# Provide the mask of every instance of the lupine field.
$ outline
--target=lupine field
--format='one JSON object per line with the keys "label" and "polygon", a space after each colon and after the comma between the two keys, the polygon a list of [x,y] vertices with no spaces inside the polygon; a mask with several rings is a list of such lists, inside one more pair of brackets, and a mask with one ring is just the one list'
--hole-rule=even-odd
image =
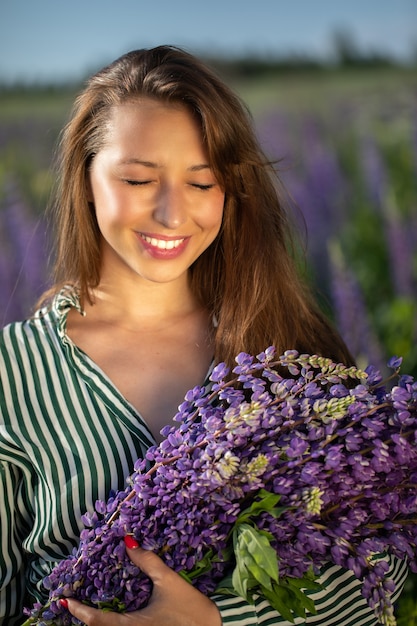
{"label": "lupine field", "polygon": [[[266,78],[231,81],[251,108],[259,136],[269,158],[277,160],[280,175],[293,201],[295,221],[305,234],[308,274],[324,308],[334,320],[361,367],[370,362],[383,369],[390,355],[403,356],[402,372],[417,375],[417,74],[410,69],[327,70],[273,76]],[[0,91],[0,325],[30,315],[37,298],[48,285],[51,233],[45,210],[53,182],[53,154],[59,131],[68,115],[74,91],[69,89]],[[416,592],[411,581],[401,603],[398,624],[409,626],[417,625]]]}

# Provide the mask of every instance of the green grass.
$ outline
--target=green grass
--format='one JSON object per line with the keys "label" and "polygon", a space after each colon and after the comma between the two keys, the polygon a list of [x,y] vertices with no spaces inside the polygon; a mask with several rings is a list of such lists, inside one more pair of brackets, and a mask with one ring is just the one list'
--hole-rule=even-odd
{"label": "green grass", "polygon": [[63,123],[69,114],[77,89],[74,87],[64,87],[48,88],[34,87],[30,88],[0,89],[0,123],[15,123],[25,119],[29,119],[37,121],[50,120],[61,122]]}
{"label": "green grass", "polygon": [[381,107],[381,102],[397,103],[404,107],[409,101],[410,90],[415,90],[417,83],[417,75],[414,68],[382,68],[374,69],[318,70],[314,71],[276,74],[276,76],[257,79],[237,80],[230,81],[231,86],[236,89],[256,117],[274,106],[287,113],[304,114],[310,111],[314,113],[325,112],[334,106],[347,100],[361,104],[366,104],[370,114]]}

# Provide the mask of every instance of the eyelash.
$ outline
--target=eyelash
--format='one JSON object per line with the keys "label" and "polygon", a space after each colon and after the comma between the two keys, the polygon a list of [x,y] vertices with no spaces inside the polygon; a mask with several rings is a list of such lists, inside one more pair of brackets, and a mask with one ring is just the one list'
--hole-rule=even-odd
{"label": "eyelash", "polygon": [[128,179],[127,178],[124,182],[129,185],[134,186],[138,186],[145,185],[151,182],[152,181],[145,180],[147,181],[140,181]]}
{"label": "eyelash", "polygon": [[192,184],[193,187],[197,188],[202,191],[206,191],[214,187],[214,185],[212,184],[201,185],[199,184]]}
{"label": "eyelash", "polygon": [[[142,186],[148,184],[152,182],[151,180],[140,181],[128,179],[124,181],[129,185],[134,186]],[[190,183],[191,186],[198,189],[202,191],[207,191],[214,187],[214,184],[204,184]]]}

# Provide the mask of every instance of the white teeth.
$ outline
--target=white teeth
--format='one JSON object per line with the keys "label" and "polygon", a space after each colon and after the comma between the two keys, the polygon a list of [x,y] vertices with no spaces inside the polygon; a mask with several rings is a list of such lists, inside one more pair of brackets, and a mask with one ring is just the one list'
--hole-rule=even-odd
{"label": "white teeth", "polygon": [[169,250],[173,249],[177,247],[183,243],[184,239],[172,240],[162,240],[154,238],[149,237],[144,235],[140,235],[144,240],[152,246],[162,250]]}

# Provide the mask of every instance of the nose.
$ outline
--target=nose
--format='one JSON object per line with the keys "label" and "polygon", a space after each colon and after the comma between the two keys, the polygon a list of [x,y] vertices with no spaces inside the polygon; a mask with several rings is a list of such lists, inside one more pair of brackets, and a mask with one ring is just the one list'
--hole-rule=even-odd
{"label": "nose", "polygon": [[155,220],[167,228],[172,229],[176,229],[186,222],[186,217],[185,198],[179,187],[172,185],[167,185],[162,187],[158,196],[156,205],[153,216]]}

